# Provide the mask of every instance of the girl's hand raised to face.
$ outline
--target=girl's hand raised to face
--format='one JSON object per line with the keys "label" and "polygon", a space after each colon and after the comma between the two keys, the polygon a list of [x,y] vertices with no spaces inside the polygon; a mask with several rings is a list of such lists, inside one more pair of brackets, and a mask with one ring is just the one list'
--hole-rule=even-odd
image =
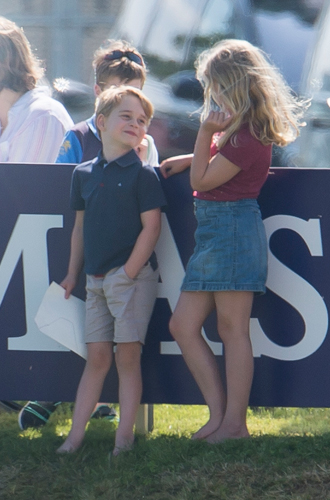
{"label": "girl's hand raised to face", "polygon": [[229,125],[232,120],[233,116],[229,115],[229,117],[227,113],[220,111],[213,111],[212,109],[206,119],[202,122],[201,127],[204,131],[208,132],[213,135],[215,133],[224,131]]}

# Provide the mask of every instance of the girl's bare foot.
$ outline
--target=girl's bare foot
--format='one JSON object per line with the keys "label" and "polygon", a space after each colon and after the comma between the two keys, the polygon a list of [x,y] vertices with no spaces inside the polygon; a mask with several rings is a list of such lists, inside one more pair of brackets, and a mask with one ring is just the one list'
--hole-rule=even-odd
{"label": "girl's bare foot", "polygon": [[195,440],[201,440],[206,438],[211,434],[212,434],[220,427],[220,423],[219,420],[214,421],[210,420],[205,424],[205,425],[200,428],[197,432],[193,434],[192,439]]}
{"label": "girl's bare foot", "polygon": [[112,456],[117,456],[121,453],[126,451],[130,451],[133,449],[134,443],[134,434],[132,433],[131,435],[127,436],[121,436],[117,430],[115,442],[115,446],[112,452]]}
{"label": "girl's bare foot", "polygon": [[67,440],[56,450],[56,453],[61,454],[68,454],[73,453],[79,449],[80,445],[81,444],[76,445],[72,443],[69,439],[65,439]]}
{"label": "girl's bare foot", "polygon": [[112,452],[112,456],[115,457],[116,457],[120,454],[124,452],[131,451],[133,449],[134,443],[131,443],[133,444],[123,447],[121,447],[115,446]]}
{"label": "girl's bare foot", "polygon": [[236,426],[238,427],[231,426],[221,425],[218,429],[211,434],[206,437],[206,442],[211,444],[215,444],[220,443],[228,439],[235,439],[246,438],[251,437],[246,426]]}

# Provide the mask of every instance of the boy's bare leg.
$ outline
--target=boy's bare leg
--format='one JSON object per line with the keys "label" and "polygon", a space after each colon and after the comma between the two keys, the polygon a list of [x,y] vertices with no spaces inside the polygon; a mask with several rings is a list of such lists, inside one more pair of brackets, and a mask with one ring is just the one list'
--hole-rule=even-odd
{"label": "boy's bare leg", "polygon": [[122,451],[130,449],[133,445],[134,441],[134,434],[133,430],[136,417],[142,394],[142,386],[141,365],[140,361],[141,355],[141,344],[138,342],[131,342],[129,343],[121,343],[117,344],[115,357],[119,380],[119,393],[120,419],[115,440],[115,446],[113,454],[116,455]]}
{"label": "boy's bare leg", "polygon": [[87,360],[85,368],[79,384],[76,399],[72,422],[72,426],[69,434],[66,440],[57,451],[59,453],[67,453],[74,452],[81,444],[85,433],[85,429],[94,408],[99,400],[103,386],[104,380],[111,366],[113,355],[113,342],[97,342],[87,344]]}

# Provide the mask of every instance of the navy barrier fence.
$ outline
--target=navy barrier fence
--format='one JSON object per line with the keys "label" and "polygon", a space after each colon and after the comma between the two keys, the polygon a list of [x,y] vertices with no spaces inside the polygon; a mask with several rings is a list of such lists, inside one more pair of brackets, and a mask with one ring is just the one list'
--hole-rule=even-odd
{"label": "navy barrier fence", "polygon": [[[269,242],[269,272],[266,294],[255,298],[251,321],[251,334],[255,363],[255,372],[250,404],[257,406],[301,406],[330,407],[330,341],[328,337],[330,297],[330,170],[272,168],[259,200]],[[73,401],[85,360],[48,338],[37,329],[34,318],[46,289],[52,281],[59,283],[66,274],[74,214],[69,208],[69,191],[72,166],[63,165],[1,164],[0,172],[0,400],[24,400]],[[160,271],[159,293],[142,357],[144,387],[143,403],[204,404],[203,400],[168,329],[168,322],[178,297],[185,266],[193,249],[195,223],[188,171],[167,180],[161,179],[168,201],[168,211],[163,216],[162,234],[157,249]],[[217,357],[222,372],[224,368],[222,344],[217,334],[215,318],[212,314],[204,324],[204,333]],[[101,400],[117,402],[117,375],[113,366],[107,378]],[[84,300],[84,279],[83,275],[74,295]]]}

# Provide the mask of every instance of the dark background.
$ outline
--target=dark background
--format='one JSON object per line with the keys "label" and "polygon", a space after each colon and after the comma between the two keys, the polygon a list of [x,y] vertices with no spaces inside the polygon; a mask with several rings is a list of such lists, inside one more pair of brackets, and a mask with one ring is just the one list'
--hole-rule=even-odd
{"label": "dark background", "polygon": [[[313,218],[321,220],[323,257],[311,256],[304,240],[295,232],[285,229],[275,232],[270,241],[271,252],[284,264],[311,284],[324,299],[327,309],[330,298],[329,256],[330,248],[330,170],[273,168],[260,196],[259,201],[264,219],[277,214],[291,215],[306,220]],[[26,334],[22,260],[20,259],[0,307],[0,400],[24,400],[73,401],[85,361],[72,352],[7,351],[7,338]],[[64,214],[64,228],[48,230],[49,282],[60,282],[66,273],[70,247],[70,238],[74,214],[69,208],[69,190],[72,166],[62,165],[24,165],[2,164],[0,168],[0,262],[4,253],[19,213]],[[263,356],[255,359],[255,373],[250,404],[257,406],[330,406],[330,391],[329,340],[327,336],[321,347],[309,357],[298,361],[282,361]],[[158,299],[150,325],[142,361],[144,385],[143,403],[156,403],[205,404],[181,356],[160,354],[160,342],[172,340],[167,327],[171,312],[167,299]],[[296,345],[304,334],[304,318],[289,304],[269,290],[266,294],[255,299],[252,317],[257,318],[269,338],[277,344],[285,346]],[[188,171],[162,182],[168,201],[167,217],[184,266],[192,251],[195,225]],[[112,367],[104,387],[102,401],[117,401],[117,373]],[[212,314],[204,326],[209,340],[219,341]],[[84,299],[84,280],[83,275],[75,294]],[[219,364],[224,371],[223,356],[218,356]]]}

